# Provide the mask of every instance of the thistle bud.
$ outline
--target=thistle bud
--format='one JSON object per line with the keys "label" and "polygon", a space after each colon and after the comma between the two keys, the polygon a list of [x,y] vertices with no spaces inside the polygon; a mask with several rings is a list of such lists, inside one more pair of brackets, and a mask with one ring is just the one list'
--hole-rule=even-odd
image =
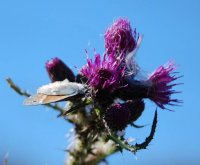
{"label": "thistle bud", "polygon": [[133,122],[138,119],[141,115],[144,109],[144,102],[141,100],[136,100],[134,101],[128,101],[122,104],[114,104],[106,110],[105,114],[104,119],[107,125],[110,129],[114,131],[126,129],[127,125]]}
{"label": "thistle bud", "polygon": [[46,69],[48,73],[49,77],[50,78],[52,82],[58,81],[62,81],[66,79],[67,79],[72,82],[76,81],[75,80],[75,77],[72,71],[63,61],[56,57],[57,58],[54,58],[46,62]]}

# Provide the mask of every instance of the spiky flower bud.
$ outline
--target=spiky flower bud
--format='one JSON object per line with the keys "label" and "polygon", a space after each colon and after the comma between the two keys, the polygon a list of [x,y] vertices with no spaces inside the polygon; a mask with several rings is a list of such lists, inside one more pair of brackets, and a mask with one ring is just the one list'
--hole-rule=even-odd
{"label": "spiky flower bud", "polygon": [[50,78],[52,82],[58,81],[62,81],[66,79],[67,79],[72,82],[76,81],[75,80],[75,77],[72,71],[63,61],[56,57],[57,58],[54,58],[46,62],[46,69],[48,73],[49,77]]}
{"label": "spiky flower bud", "polygon": [[109,128],[114,131],[121,130],[125,129],[127,125],[135,121],[139,118],[142,113],[144,109],[144,102],[141,100],[131,100],[133,101],[128,101],[122,104],[116,104],[110,105],[112,106],[108,108],[105,113],[104,120]]}

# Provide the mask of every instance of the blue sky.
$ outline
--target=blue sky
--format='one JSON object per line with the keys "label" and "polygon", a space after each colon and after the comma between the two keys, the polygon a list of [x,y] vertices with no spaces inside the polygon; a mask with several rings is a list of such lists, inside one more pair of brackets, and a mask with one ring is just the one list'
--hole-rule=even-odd
{"label": "blue sky", "polygon": [[[66,155],[64,150],[68,143],[66,136],[72,126],[63,120],[55,118],[58,113],[42,106],[27,107],[22,104],[24,98],[13,92],[8,86],[5,81],[6,77],[11,77],[17,84],[31,93],[35,93],[38,87],[49,82],[44,66],[46,61],[56,56],[60,58],[64,61],[77,73],[76,65],[79,69],[85,62],[85,56],[84,49],[88,49],[92,58],[93,48],[96,48],[97,52],[103,53],[104,49],[103,34],[106,29],[116,18],[123,17],[127,18],[131,21],[132,27],[136,27],[138,32],[144,35],[144,39],[137,55],[137,60],[142,69],[148,73],[152,71],[158,66],[165,63],[169,60],[175,60],[178,66],[178,70],[184,77],[177,81],[185,84],[175,88],[184,92],[174,96],[185,101],[180,107],[174,107],[175,112],[164,111],[159,108],[159,120],[155,138],[147,150],[140,151],[135,157],[133,154],[126,152],[116,154],[108,159],[111,164],[143,165],[150,164],[177,165],[192,164],[200,164],[200,160],[199,156],[200,150],[200,119],[199,121],[200,112],[198,107],[200,90],[199,85],[200,81],[199,74],[199,62],[200,14],[199,10],[200,2],[197,0],[126,0],[122,1],[116,0],[86,1],[42,0],[9,0],[7,1],[0,1],[0,93],[1,102],[0,132],[0,158],[2,162],[5,153],[9,153],[9,165],[16,165],[16,162],[24,162],[18,164],[37,165],[47,165],[63,164]],[[154,111],[156,107],[152,102],[147,102],[146,110],[142,117],[138,120],[137,124],[151,124]],[[127,133],[127,137],[131,136],[141,141],[149,134],[150,125],[142,129],[136,130],[133,128],[128,128]]]}

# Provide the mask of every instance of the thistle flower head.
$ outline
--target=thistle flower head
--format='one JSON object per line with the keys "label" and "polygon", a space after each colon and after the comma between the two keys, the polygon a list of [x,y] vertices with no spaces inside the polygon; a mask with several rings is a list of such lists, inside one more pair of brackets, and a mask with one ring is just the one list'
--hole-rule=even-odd
{"label": "thistle flower head", "polygon": [[128,53],[133,51],[137,44],[137,36],[136,31],[135,29],[133,33],[132,30],[132,29],[128,20],[120,18],[114,22],[112,26],[107,29],[104,35],[105,45],[106,51],[109,55],[112,52],[116,52],[120,53],[123,52]]}
{"label": "thistle flower head", "polygon": [[75,77],[71,69],[68,67],[67,66],[63,61],[56,57],[57,58],[54,58],[46,62],[46,69],[48,73],[49,77],[50,78],[52,82],[59,81],[64,81],[62,80],[67,79],[72,82],[75,81]]}
{"label": "thistle flower head", "polygon": [[169,62],[166,66],[160,66],[149,76],[148,81],[150,81],[151,86],[150,87],[148,93],[148,97],[157,104],[160,108],[164,109],[168,109],[164,106],[169,105],[175,105],[178,103],[180,103],[180,100],[171,98],[171,95],[178,92],[172,89],[173,85],[174,86],[179,84],[173,83],[171,83],[175,80],[179,78],[174,74],[178,73],[173,71],[177,68],[176,67],[173,62]]}
{"label": "thistle flower head", "polygon": [[95,58],[93,62],[92,59],[87,58],[87,63],[81,70],[81,74],[85,76],[88,80],[88,85],[94,89],[97,90],[104,90],[112,92],[120,86],[120,82],[123,76],[124,69],[121,67],[120,66],[121,62],[114,57],[114,54],[112,54],[108,56],[105,54],[104,53],[103,60],[101,60],[100,54],[95,54]]}
{"label": "thistle flower head", "polygon": [[105,114],[104,119],[107,125],[110,129],[114,131],[121,130],[125,129],[127,125],[137,120],[141,115],[144,109],[144,102],[141,100],[131,100],[121,104],[114,104],[106,110]]}

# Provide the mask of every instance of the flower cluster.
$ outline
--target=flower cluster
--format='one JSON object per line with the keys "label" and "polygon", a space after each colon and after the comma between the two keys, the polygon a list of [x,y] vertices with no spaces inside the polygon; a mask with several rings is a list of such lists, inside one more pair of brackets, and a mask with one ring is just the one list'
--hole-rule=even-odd
{"label": "flower cluster", "polygon": [[[126,127],[130,125],[136,128],[142,128],[135,123],[145,110],[145,100],[149,99],[155,103],[159,108],[171,110],[167,107],[176,105],[182,101],[171,97],[178,92],[174,90],[174,86],[179,85],[173,81],[178,80],[175,64],[170,62],[166,65],[158,67],[150,76],[140,80],[137,75],[139,68],[135,59],[135,55],[140,45],[142,37],[137,34],[136,30],[132,30],[130,23],[127,19],[120,18],[113,23],[105,32],[104,36],[105,44],[105,52],[102,56],[95,52],[95,56],[93,60],[87,56],[87,61],[76,77],[71,69],[59,58],[54,58],[46,62],[46,69],[52,83],[45,85],[38,89],[37,94],[29,97],[24,103],[26,105],[46,104],[60,112],[59,116],[63,116],[68,121],[74,125],[75,135],[75,142],[73,147],[69,150],[69,164],[97,164],[107,156],[119,150],[125,149],[134,153],[141,149],[146,149],[153,138],[156,130],[157,120],[157,111],[156,109],[149,136],[145,138],[144,142],[133,145],[128,143],[124,135]],[[68,101],[64,109],[57,105],[48,104],[60,101]],[[22,95],[28,96],[29,94],[21,92],[16,86],[15,90]],[[102,147],[103,144],[108,147]],[[13,86],[12,82],[9,83]]]}
{"label": "flower cluster", "polygon": [[[93,98],[97,104],[92,106],[102,109],[101,111],[104,122],[111,130],[115,131],[125,129],[127,125],[135,121],[142,113],[145,108],[144,99],[151,99],[156,105],[162,109],[168,109],[167,105],[174,105],[181,102],[177,99],[172,99],[171,97],[176,91],[172,89],[177,84],[172,82],[179,78],[174,71],[176,68],[173,63],[168,63],[167,65],[158,67],[146,80],[137,80],[133,77],[128,77],[126,73],[128,66],[133,59],[134,63],[133,54],[130,59],[126,57],[137,48],[138,40],[138,35],[135,29],[133,32],[129,20],[120,18],[109,27],[104,34],[105,44],[105,52],[102,59],[99,53],[95,53],[94,61],[87,56],[87,63],[81,68],[80,72],[76,78],[77,82],[86,84],[90,94],[87,96],[93,96]],[[63,81],[66,77],[70,81],[76,81],[73,73],[59,58],[54,58],[46,63],[46,68],[52,81]],[[116,103],[115,99],[120,98],[123,103]]]}

